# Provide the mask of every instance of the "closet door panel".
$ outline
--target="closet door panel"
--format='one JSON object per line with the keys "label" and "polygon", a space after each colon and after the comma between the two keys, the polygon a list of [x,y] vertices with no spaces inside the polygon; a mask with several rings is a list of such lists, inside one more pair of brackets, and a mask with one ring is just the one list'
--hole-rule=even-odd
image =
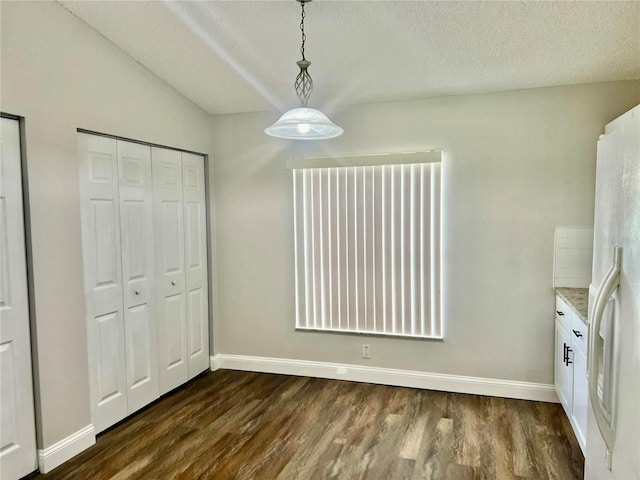
{"label": "closet door panel", "polygon": [[204,170],[204,157],[196,155],[184,153],[182,153],[184,189],[185,239],[186,274],[188,286],[199,285],[207,282],[207,256],[206,233],[206,204]]}
{"label": "closet door panel", "polygon": [[5,478],[21,478],[36,469],[36,445],[31,358],[24,221],[19,121],[2,117],[0,127],[0,477]]}
{"label": "closet door panel", "polygon": [[103,198],[91,198],[90,203],[90,220],[96,231],[90,233],[91,243],[90,247],[95,257],[95,275],[92,287],[96,302],[101,305],[115,304],[119,300],[120,286],[119,253],[117,207],[114,199]]}
{"label": "closet door panel", "polygon": [[159,396],[159,378],[157,356],[157,340],[155,306],[155,288],[153,211],[151,163],[151,148],[143,145],[117,140],[121,234],[124,313],[124,338],[126,346],[126,354],[128,401],[128,414],[151,402]]}
{"label": "closet door panel", "polygon": [[184,220],[182,186],[182,165],[180,152],[153,147],[152,151],[153,165],[153,179],[156,276],[159,363],[160,369],[160,392],[164,393],[185,382],[188,377],[185,290]]}
{"label": "closet door panel", "polygon": [[206,280],[206,258],[202,258],[203,253],[206,253],[203,248],[202,242],[204,239],[202,235],[205,226],[202,221],[204,205],[198,201],[191,201],[185,200],[184,206],[185,224],[185,251],[187,275],[187,282],[197,281],[199,283]]}
{"label": "closet door panel", "polygon": [[[163,324],[164,329],[163,336],[166,336],[165,347],[165,362],[167,370],[178,369],[184,371],[185,363],[185,345],[184,347],[185,332],[184,311],[185,313],[184,293],[178,293],[166,296],[163,303],[165,308],[164,317],[168,320]],[[180,378],[180,383],[185,382],[186,378]]]}
{"label": "closet door panel", "polygon": [[92,417],[95,428],[98,432],[127,416],[127,384],[123,322],[123,291],[122,284],[119,209],[118,163],[116,141],[108,138],[78,133],[78,151],[80,178],[83,256],[85,275],[85,295],[87,310],[87,328],[90,376]]}
{"label": "closet door panel", "polygon": [[189,357],[188,362],[189,377],[192,377],[205,370],[209,367],[208,328],[207,289],[200,287],[187,291],[187,318],[188,340],[188,353]]}
{"label": "closet door panel", "polygon": [[95,317],[96,331],[96,345],[98,345],[98,349],[96,353],[97,361],[97,366],[98,407],[104,406],[108,407],[109,402],[117,400],[120,397],[124,396],[121,388],[122,382],[122,376],[119,370],[122,343],[121,338],[121,327],[122,319],[119,312],[112,312]]}
{"label": "closet door panel", "polygon": [[208,338],[209,334],[208,307],[208,296],[206,218],[206,206],[204,157],[186,153],[182,153],[183,187],[185,242],[185,259],[187,323],[188,373],[190,378],[209,368],[209,359]]}
{"label": "closet door panel", "polygon": [[159,388],[157,364],[154,360],[155,342],[154,329],[150,326],[154,323],[148,303],[131,307],[126,310],[125,331],[127,351],[128,406],[131,413],[154,400],[159,396]]}

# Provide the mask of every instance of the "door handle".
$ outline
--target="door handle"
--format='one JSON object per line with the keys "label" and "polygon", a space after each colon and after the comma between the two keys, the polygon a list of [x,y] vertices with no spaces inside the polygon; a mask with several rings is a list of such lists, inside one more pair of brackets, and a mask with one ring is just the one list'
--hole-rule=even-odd
{"label": "door handle", "polygon": [[[607,466],[611,471],[613,447],[615,435],[614,427],[604,415],[598,393],[599,364],[603,354],[604,342],[599,333],[605,307],[607,302],[619,285],[622,256],[622,247],[614,245],[612,263],[601,284],[595,298],[589,324],[588,375],[589,398],[597,425],[607,449]],[[611,372],[603,373],[603,378],[606,374]]]}
{"label": "door handle", "polygon": [[566,366],[568,366],[573,363],[570,359],[569,354],[573,352],[573,350],[567,346],[566,353],[566,357],[565,362]]}

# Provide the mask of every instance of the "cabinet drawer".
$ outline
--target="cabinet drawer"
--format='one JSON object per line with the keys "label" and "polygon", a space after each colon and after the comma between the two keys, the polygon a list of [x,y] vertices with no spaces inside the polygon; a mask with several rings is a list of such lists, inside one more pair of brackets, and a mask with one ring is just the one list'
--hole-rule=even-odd
{"label": "cabinet drawer", "polygon": [[581,351],[583,355],[586,355],[588,346],[588,328],[584,322],[574,313],[571,316],[571,328],[572,346],[576,349]]}
{"label": "cabinet drawer", "polygon": [[555,315],[556,319],[560,322],[563,327],[568,330],[571,328],[572,319],[572,311],[570,307],[560,298],[556,295],[556,310]]}

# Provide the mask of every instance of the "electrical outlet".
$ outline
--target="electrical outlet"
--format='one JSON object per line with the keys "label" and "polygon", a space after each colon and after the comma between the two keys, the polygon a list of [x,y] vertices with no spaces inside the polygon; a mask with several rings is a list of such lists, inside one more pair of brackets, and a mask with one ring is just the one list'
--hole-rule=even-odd
{"label": "electrical outlet", "polygon": [[369,359],[371,358],[371,346],[367,344],[363,344],[362,347],[362,358]]}

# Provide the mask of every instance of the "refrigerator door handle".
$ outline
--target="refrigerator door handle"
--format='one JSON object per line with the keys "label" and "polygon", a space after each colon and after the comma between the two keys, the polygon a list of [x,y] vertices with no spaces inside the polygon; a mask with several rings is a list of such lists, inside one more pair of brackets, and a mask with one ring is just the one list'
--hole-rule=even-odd
{"label": "refrigerator door handle", "polygon": [[[608,466],[611,471],[612,456],[614,439],[613,418],[611,418],[611,424],[607,421],[603,411],[602,402],[598,395],[598,382],[599,370],[604,347],[604,342],[600,334],[601,323],[606,304],[619,285],[622,254],[622,247],[616,245],[613,250],[613,261],[595,297],[590,324],[588,362],[589,370],[588,374],[589,382],[589,396],[595,419],[607,449]],[[606,375],[613,372],[605,372]]]}

